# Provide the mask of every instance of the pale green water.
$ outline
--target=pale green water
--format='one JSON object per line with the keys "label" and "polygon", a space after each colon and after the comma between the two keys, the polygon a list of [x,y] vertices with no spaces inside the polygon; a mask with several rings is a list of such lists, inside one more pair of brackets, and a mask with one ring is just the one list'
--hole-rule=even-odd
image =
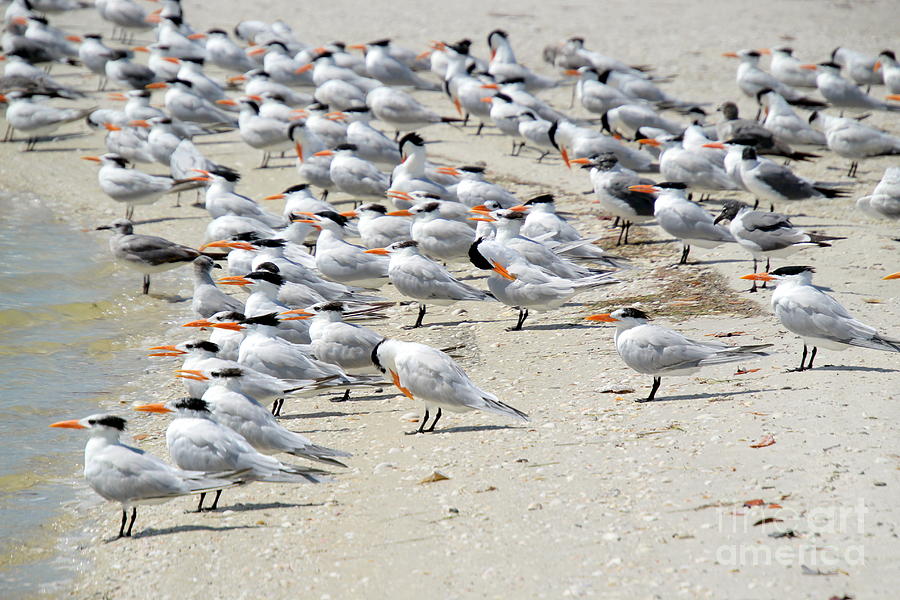
{"label": "pale green water", "polygon": [[0,403],[0,562],[0,595],[4,598],[31,596],[46,590],[50,584],[73,577],[71,557],[60,556],[57,546],[60,518],[84,486],[80,473],[85,436],[76,431],[47,428],[54,421],[81,417],[104,410],[100,405],[115,400],[117,391],[147,366],[140,351],[128,350],[128,335],[143,325],[159,327],[158,303],[136,299],[141,277],[113,265],[103,235],[84,232],[54,218],[51,211],[38,199],[0,195]]}

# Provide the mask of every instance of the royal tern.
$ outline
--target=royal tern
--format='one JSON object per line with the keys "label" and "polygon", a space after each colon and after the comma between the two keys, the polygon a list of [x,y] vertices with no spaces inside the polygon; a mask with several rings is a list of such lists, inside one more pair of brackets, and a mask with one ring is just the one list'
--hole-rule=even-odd
{"label": "royal tern", "polygon": [[[216,282],[224,285],[247,286],[251,287],[251,295],[245,300],[243,313],[249,318],[260,318],[290,310],[292,308],[279,300],[280,287],[284,284],[284,279],[279,273],[266,270],[259,270],[249,273],[245,276],[231,276],[222,278]],[[276,335],[292,343],[305,344],[309,343],[308,324],[297,320],[273,321],[267,318],[264,324],[273,329],[266,329],[265,333]]]}
{"label": "royal tern", "polygon": [[463,166],[449,169],[451,173],[461,177],[456,187],[456,195],[459,202],[470,208],[493,201],[497,203],[502,208],[510,208],[518,203],[518,199],[511,193],[498,184],[486,180],[484,173],[486,167],[478,166]]}
{"label": "royal tern", "polygon": [[185,58],[183,59],[173,59],[179,61],[180,67],[173,79],[178,79],[191,82],[193,91],[212,103],[227,97],[224,91],[223,84],[209,77],[204,71],[205,58]]}
{"label": "royal tern", "polygon": [[366,98],[366,104],[376,118],[397,131],[413,131],[436,123],[452,123],[461,121],[462,119],[450,117],[443,117],[425,107],[414,98],[405,92],[384,86],[368,91]]}
{"label": "royal tern", "polygon": [[558,149],[565,164],[570,167],[570,158],[586,158],[594,155],[608,153],[613,153],[624,168],[640,171],[652,171],[657,169],[650,155],[644,152],[626,146],[611,136],[607,136],[597,131],[576,125],[568,121],[557,121],[548,133],[553,144]]}
{"label": "royal tern", "polygon": [[32,150],[41,137],[53,133],[64,124],[80,120],[90,114],[94,109],[79,109],[59,108],[44,102],[48,96],[18,91],[13,91],[4,95],[0,93],[0,102],[8,102],[8,107],[5,114],[8,125],[15,130],[27,135],[25,150]]}
{"label": "royal tern", "polygon": [[897,62],[895,53],[890,50],[883,50],[878,57],[878,61],[874,67],[877,70],[881,70],[883,74],[884,83],[888,91],[892,94],[900,94],[900,63]]}
{"label": "royal tern", "polygon": [[858,85],[864,85],[869,86],[883,83],[882,76],[875,67],[877,61],[877,57],[842,47],[836,47],[831,54],[831,61],[841,67],[845,67],[851,79]]}
{"label": "royal tern", "polygon": [[[739,245],[753,255],[754,272],[759,259],[766,258],[768,272],[770,258],[775,257],[786,257],[806,248],[817,247],[831,247],[830,241],[845,239],[840,237],[820,235],[806,232],[795,227],[786,216],[774,212],[756,211],[744,203],[727,199],[723,204],[723,210],[715,219],[715,223],[729,219],[729,230]],[[756,292],[756,281],[750,291]]]}
{"label": "royal tern", "polygon": [[398,145],[401,158],[400,163],[393,168],[387,195],[391,197],[398,208],[408,208],[408,206],[401,206],[394,197],[401,193],[422,192],[429,193],[443,200],[456,200],[455,195],[443,185],[430,178],[426,172],[427,157],[424,140],[414,132],[403,135]]}
{"label": "royal tern", "polygon": [[243,98],[238,102],[228,99],[216,101],[221,105],[229,105],[240,104],[238,123],[241,138],[243,142],[255,149],[263,151],[263,157],[259,168],[267,168],[272,152],[282,152],[291,148],[292,144],[288,134],[289,123],[275,118],[265,117],[260,114],[260,105],[248,98]]}
{"label": "royal tern", "polygon": [[793,49],[789,47],[777,47],[771,49],[770,73],[777,79],[786,85],[794,87],[816,88],[816,78],[815,74],[801,67],[802,62],[793,55]]}
{"label": "royal tern", "polygon": [[882,178],[876,186],[871,195],[859,198],[856,202],[856,206],[866,214],[877,218],[900,219],[900,167],[895,167],[886,168]]}
{"label": "royal tern", "polygon": [[362,45],[351,45],[347,48],[364,50],[366,70],[370,76],[378,80],[383,84],[389,86],[408,86],[423,90],[437,91],[441,88],[437,84],[424,80],[410,69],[411,68],[390,54],[391,45],[389,39],[382,39]]}
{"label": "royal tern", "polygon": [[170,270],[193,262],[202,252],[160,237],[133,233],[133,222],[126,219],[119,219],[108,225],[97,227],[97,230],[112,230],[116,233],[109,239],[109,246],[114,258],[128,266],[143,273],[143,294],[149,294],[150,274]]}
{"label": "royal tern", "polygon": [[184,190],[196,186],[197,178],[193,177],[185,179],[174,179],[170,177],[151,175],[128,167],[128,161],[115,154],[105,154],[101,156],[86,156],[81,159],[99,163],[101,167],[98,172],[98,180],[101,190],[116,202],[122,202],[126,204],[126,219],[130,219],[136,205],[145,205],[154,203],[165,194]]}
{"label": "royal tern", "polygon": [[372,352],[376,344],[382,340],[383,336],[372,330],[357,324],[348,323],[343,320],[343,314],[348,308],[344,302],[337,301],[317,302],[301,310],[289,311],[301,315],[311,315],[310,332],[312,353],[318,360],[338,366],[347,373],[358,374],[373,373],[377,371],[372,361]]}
{"label": "royal tern", "polygon": [[491,53],[491,57],[488,72],[497,79],[502,80],[521,78],[524,82],[527,89],[531,91],[551,88],[559,85],[560,81],[536,74],[527,67],[517,62],[506,32],[498,29],[489,34],[487,40]]}
{"label": "royal tern", "polygon": [[365,247],[370,249],[375,248],[383,248],[395,242],[411,239],[410,229],[412,224],[409,218],[393,216],[388,216],[386,207],[377,203],[365,203],[354,210],[340,214],[349,218],[358,218],[358,228],[360,237]]}
{"label": "royal tern", "polygon": [[636,140],[640,143],[663,148],[659,158],[659,168],[662,175],[666,180],[685,183],[693,189],[705,191],[735,190],[738,186],[726,172],[719,162],[702,151],[702,148],[696,149],[686,148],[683,144],[684,136],[665,136],[660,139],[644,138]]}
{"label": "royal tern", "polygon": [[[815,154],[794,151],[783,141],[777,138],[774,132],[769,130],[758,122],[739,118],[738,106],[730,101],[722,104],[719,108],[723,116],[723,120],[716,124],[717,140],[728,141],[739,139],[744,145],[753,145],[759,154],[783,156],[789,159],[803,161],[820,156]],[[767,93],[776,94],[770,90],[761,90],[760,95]]]}
{"label": "royal tern", "polygon": [[41,44],[48,52],[58,60],[68,57],[78,57],[78,49],[72,42],[80,43],[82,40],[80,36],[70,35],[59,29],[50,25],[47,19],[36,14],[32,14],[26,18],[18,17],[13,19],[13,23],[20,25],[27,25],[24,35],[25,38]]}
{"label": "royal tern", "polygon": [[682,376],[694,374],[705,366],[753,359],[769,355],[763,350],[772,344],[729,346],[721,343],[692,340],[677,332],[658,325],[648,324],[649,318],[645,312],[635,308],[622,308],[609,313],[591,315],[586,318],[592,321],[611,322],[616,324],[615,344],[618,354],[628,367],[640,373],[653,376],[653,384],[649,396],[641,401],[652,401],[660,385],[662,376]]}
{"label": "royal tern", "polygon": [[[118,534],[118,538],[131,536],[136,516],[136,505],[163,503],[176,497],[217,491],[238,485],[241,481],[231,479],[241,477],[240,473],[220,473],[214,474],[176,469],[142,450],[123,444],[119,439],[126,426],[126,419],[108,414],[95,414],[80,420],[54,422],[51,427],[74,429],[89,429],[90,437],[85,447],[84,475],[89,486],[99,495],[110,502],[119,502],[122,507],[122,519]],[[131,516],[129,527],[125,529],[129,507]]]}
{"label": "royal tern", "polygon": [[362,89],[351,83],[340,79],[333,79],[325,82],[321,85],[316,87],[314,94],[315,101],[327,106],[332,110],[340,111],[365,105],[366,92]]}
{"label": "royal tern", "polygon": [[244,94],[249,97],[256,96],[262,96],[267,93],[272,94],[276,94],[283,98],[285,103],[293,107],[301,107],[309,105],[312,101],[312,96],[302,92],[296,91],[285,85],[274,81],[266,71],[259,69],[254,69],[243,75],[231,78],[230,81],[246,81],[244,88]]}
{"label": "royal tern", "polygon": [[560,69],[576,69],[583,66],[591,66],[600,71],[613,70],[646,78],[650,76],[645,72],[650,68],[644,65],[630,66],[617,59],[586,48],[584,38],[578,37],[572,37],[554,46],[545,47],[543,56],[545,60]]}
{"label": "royal tern", "polygon": [[764,89],[772,89],[779,93],[789,104],[813,108],[824,108],[827,104],[807,97],[791,87],[783,83],[776,78],[759,67],[761,53],[755,50],[745,50],[734,52],[723,53],[725,57],[736,58],[741,60],[736,73],[736,81],[742,92],[749,97],[755,99],[757,94]]}
{"label": "royal tern", "polygon": [[262,45],[247,50],[248,56],[263,56],[263,68],[275,82],[290,86],[313,85],[312,75],[306,71],[298,72],[299,68],[305,65],[309,61],[297,61],[286,45],[278,40],[271,40]]}
{"label": "royal tern", "polygon": [[654,205],[654,214],[660,227],[667,233],[675,237],[683,243],[683,249],[679,264],[686,264],[691,246],[698,246],[702,248],[714,248],[722,244],[736,241],[728,229],[714,223],[714,217],[698,204],[687,199],[686,184],[671,182],[664,182],[653,185],[638,185],[629,187],[631,191],[656,194]]}
{"label": "royal tern", "polygon": [[[529,420],[526,414],[500,401],[498,397],[476,386],[454,360],[444,352],[423,344],[386,339],[378,343],[372,352],[372,360],[382,373],[389,374],[395,386],[409,399],[422,401],[425,405],[425,413],[415,433],[432,432],[442,415],[443,409],[453,412],[465,412],[471,410],[490,412],[525,421]],[[425,428],[432,408],[437,410],[430,426]]]}
{"label": "royal tern", "polygon": [[870,157],[900,154],[900,138],[875,128],[867,126],[854,119],[834,117],[820,111],[810,114],[809,123],[821,127],[825,135],[828,148],[840,156],[851,159],[848,177],[855,177],[860,159]]}
{"label": "royal tern", "polygon": [[[200,471],[243,471],[242,478],[246,481],[254,481],[284,483],[321,482],[323,471],[294,465],[287,465],[276,459],[258,452],[241,434],[217,421],[206,402],[199,398],[184,398],[164,403],[139,405],[134,409],[142,412],[163,413],[175,412],[175,418],[169,425],[166,432],[166,438],[169,454],[175,464],[181,469]],[[219,489],[212,504],[207,510],[215,510],[221,493]],[[200,495],[197,513],[203,510],[204,493]]]}
{"label": "royal tern", "polygon": [[762,89],[758,95],[758,100],[766,106],[764,125],[776,138],[789,144],[826,146],[826,138],[824,134],[812,128],[807,119],[800,116],[793,110],[788,102],[778,93],[769,89]]}
{"label": "royal tern", "polygon": [[[804,343],[800,366],[793,371],[802,371],[812,368],[818,347],[834,350],[845,350],[851,347],[860,347],[900,353],[900,340],[881,335],[876,329],[853,318],[843,306],[811,282],[814,268],[807,266],[789,266],[780,268],[768,273],[755,273],[741,277],[755,281],[776,281],[776,287],[771,300],[773,310],[783,326],[803,339]],[[806,364],[807,345],[812,347],[811,356]]]}
{"label": "royal tern", "polygon": [[245,73],[255,67],[254,62],[248,58],[244,50],[230,39],[227,32],[221,29],[211,29],[206,32],[206,58],[208,62],[224,70],[239,73]]}
{"label": "royal tern", "polygon": [[294,144],[297,157],[297,170],[302,180],[308,184],[323,189],[323,200],[327,197],[328,193],[335,188],[335,184],[331,177],[330,170],[333,154],[318,154],[328,150],[324,142],[306,127],[305,119],[300,119],[292,122],[288,129],[288,135]]}
{"label": "royal tern", "polygon": [[145,65],[131,62],[132,53],[125,50],[113,50],[111,55],[105,64],[105,77],[117,85],[133,89],[143,89],[158,79],[157,73]]}
{"label": "royal tern", "polygon": [[348,223],[348,218],[332,211],[324,211],[315,214],[309,221],[316,227],[321,229],[316,245],[315,264],[319,272],[326,278],[340,283],[357,285],[363,287],[378,288],[387,283],[389,260],[383,257],[367,254],[365,247],[350,243],[344,240],[345,228]]}
{"label": "royal tern", "polygon": [[412,328],[420,327],[426,312],[427,304],[448,305],[461,301],[491,301],[495,299],[485,292],[463,283],[452,276],[444,267],[421,254],[418,249],[418,243],[412,240],[394,242],[385,248],[376,248],[365,251],[373,254],[388,255],[390,259],[388,274],[391,282],[400,293],[419,302],[418,316]]}
{"label": "royal tern", "polygon": [[166,110],[171,117],[184,121],[207,124],[221,124],[235,127],[239,124],[232,114],[222,110],[199,94],[193,91],[193,84],[187,80],[173,79],[166,82],[149,83],[146,87],[151,89],[160,88],[167,88],[164,98]]}
{"label": "royal tern", "polygon": [[382,172],[372,163],[356,156],[356,146],[352,144],[341,144],[333,149],[317,152],[312,156],[333,156],[329,170],[331,179],[338,190],[347,194],[356,199],[368,199],[379,200],[383,198],[390,184],[388,176]]}
{"label": "royal tern", "polygon": [[638,130],[642,128],[651,127],[664,130],[673,135],[683,132],[684,126],[660,115],[649,106],[644,104],[630,103],[612,108],[601,115],[602,128],[610,135],[620,135],[628,139],[634,139]]}
{"label": "royal tern", "polygon": [[264,200],[285,200],[284,207],[282,213],[286,219],[292,219],[291,215],[313,213],[321,211],[331,211],[338,212],[334,206],[327,202],[316,197],[309,188],[309,184],[301,183],[286,188],[282,193],[266,196]]}
{"label": "royal tern", "polygon": [[[811,64],[801,65],[803,69],[816,70],[817,74],[817,87],[822,96],[835,108],[859,111],[875,110],[900,111],[900,104],[893,104],[868,95],[854,83],[842,77],[840,73],[841,66],[833,62],[826,62],[815,65]],[[900,100],[899,96],[887,96],[892,100]]]}
{"label": "royal tern", "polygon": [[285,220],[281,217],[265,210],[255,201],[236,192],[235,188],[241,177],[236,171],[220,169],[211,171],[198,170],[202,175],[196,179],[209,181],[210,184],[206,191],[205,200],[205,208],[213,218],[228,214],[242,216],[251,217],[260,221],[271,227],[285,226]]}
{"label": "royal tern", "polygon": [[[413,240],[417,241],[419,250],[430,258],[448,261],[462,261],[466,260],[468,249],[475,238],[475,232],[468,224],[451,217],[442,215],[441,210],[443,202],[432,200],[416,204],[410,208],[387,213],[391,216],[414,216],[410,232]],[[420,192],[413,192],[410,196],[415,199],[419,197]]]}

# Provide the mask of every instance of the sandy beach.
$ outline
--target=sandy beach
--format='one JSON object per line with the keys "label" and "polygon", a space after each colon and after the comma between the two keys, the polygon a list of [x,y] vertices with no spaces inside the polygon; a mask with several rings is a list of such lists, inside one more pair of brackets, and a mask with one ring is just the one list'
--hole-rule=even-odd
{"label": "sandy beach", "polygon": [[[507,332],[516,312],[498,304],[470,303],[430,308],[424,329],[404,330],[415,318],[414,306],[394,307],[390,319],[367,324],[389,337],[458,349],[459,362],[473,380],[531,416],[524,426],[478,412],[449,416],[434,435],[407,436],[422,408],[387,386],[383,393],[336,404],[327,396],[287,401],[283,423],[320,444],[352,452],[348,470],[335,470],[334,482],[320,485],[252,485],[225,492],[217,512],[196,515],[192,498],[139,509],[134,539],[112,541],[120,514],[116,505],[93,503],[59,525],[61,553],[79,559],[78,578],[46,596],[80,598],[643,598],[890,598],[900,584],[900,448],[900,362],[897,354],[864,350],[822,351],[812,372],[784,373],[798,364],[802,342],[771,315],[770,292],[748,294],[749,255],[733,244],[691,254],[692,264],[677,266],[681,246],[652,224],[632,228],[633,244],[617,250],[636,267],[620,274],[623,283],[583,294],[559,310],[531,315],[522,332]],[[715,105],[733,99],[751,117],[756,105],[734,83],[736,63],[721,53],[790,43],[805,61],[824,61],[837,44],[872,54],[897,45],[896,2],[569,2],[562,5],[525,0],[486,5],[468,0],[426,10],[411,1],[301,5],[285,1],[183,1],[187,18],[199,31],[215,26],[229,29],[241,19],[282,17],[308,44],[340,39],[352,44],[388,36],[400,45],[423,51],[430,40],[474,39],[473,54],[487,56],[485,37],[495,27],[507,30],[519,61],[548,76],[553,70],[540,59],[543,46],[580,34],[588,47],[675,77],[664,89],[677,97]],[[854,208],[855,199],[869,193],[896,157],[864,160],[857,179],[846,179],[847,161],[829,152],[814,162],[790,165],[805,177],[846,185],[851,197],[778,206],[802,228],[848,238],[773,264],[813,264],[816,280],[863,322],[900,337],[900,283],[879,278],[900,269],[897,223],[870,219]],[[440,125],[421,130],[432,161],[450,166],[484,162],[489,177],[523,198],[552,192],[579,230],[612,248],[617,233],[593,201],[586,171],[566,168],[558,157],[509,156],[509,140],[495,132]],[[694,337],[731,333],[728,344],[773,343],[772,355],[752,363],[715,366],[693,377],[664,378],[657,402],[636,403],[648,393],[652,379],[627,369],[615,352],[612,326],[583,321],[587,314],[638,305],[662,324]],[[39,152],[23,153],[19,142],[0,145],[2,188],[37,193],[53,206],[54,217],[88,230],[121,216],[122,208],[99,192],[95,167],[77,157],[103,151],[103,137],[97,132],[39,145]],[[191,272],[189,268],[154,276],[150,297],[140,295],[140,274],[123,294],[122,346],[130,352],[189,339]],[[183,396],[171,359],[150,359],[105,409],[124,415],[139,446],[165,458],[166,418],[136,414],[131,405]],[[211,158],[241,171],[240,193],[259,199],[298,182],[293,158],[275,159],[273,168],[256,170],[259,159],[233,132],[204,139],[198,147]],[[174,209],[174,196],[136,210],[137,231],[200,246],[209,215],[191,204],[192,192]],[[59,25],[77,33],[111,29],[90,9],[56,19]],[[417,92],[416,97],[448,116],[454,108],[442,94]],[[569,110],[570,86],[540,94],[560,110]],[[897,114],[873,114],[867,122],[900,135]],[[73,483],[82,491],[81,455],[72,456]],[[64,81],[90,91],[96,80],[73,75]],[[739,192],[715,194],[710,210],[723,198],[753,199]],[[84,106],[113,104],[101,94],[81,102]],[[150,317],[159,325],[136,328],[129,323]],[[86,132],[84,124],[72,124],[61,132]],[[96,244],[106,246],[108,232],[96,232]],[[769,434],[776,444],[753,448]]]}

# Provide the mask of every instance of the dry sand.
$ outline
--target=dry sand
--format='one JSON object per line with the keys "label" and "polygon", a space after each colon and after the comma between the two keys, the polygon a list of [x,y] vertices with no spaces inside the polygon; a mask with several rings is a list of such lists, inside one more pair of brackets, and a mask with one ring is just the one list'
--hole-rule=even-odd
{"label": "dry sand", "polygon": [[[532,416],[523,427],[480,413],[448,417],[435,435],[405,436],[420,408],[388,388],[385,394],[341,404],[323,398],[287,402],[285,424],[323,444],[353,452],[350,468],[323,486],[256,485],[225,493],[218,513],[195,515],[193,499],[140,509],[134,539],[110,542],[120,515],[116,506],[96,504],[78,515],[87,528],[62,543],[86,562],[74,584],[52,595],[94,598],[381,598],[454,597],[769,598],[893,598],[900,583],[898,401],[898,355],[872,351],[822,352],[813,372],[785,374],[799,359],[800,342],[772,317],[766,292],[751,297],[737,276],[751,272],[746,254],[734,246],[699,254],[703,263],[673,268],[681,249],[653,226],[632,229],[641,244],[622,250],[639,267],[622,275],[625,283],[580,297],[581,303],[530,318],[525,332],[505,332],[515,317],[510,309],[473,303],[429,312],[427,329],[404,331],[412,312],[372,325],[387,335],[441,347],[462,344],[460,362],[473,379]],[[345,39],[349,44],[386,36],[415,49],[432,39],[474,38],[476,54],[486,55],[484,36],[496,26],[508,30],[519,60],[548,74],[539,57],[543,46],[571,35],[584,35],[589,47],[678,76],[666,89],[682,98],[714,103],[737,98],[746,113],[755,109],[733,83],[735,66],[721,52],[790,42],[804,59],[822,60],[839,44],[871,53],[896,45],[896,2],[570,2],[563,5],[529,0],[492,6],[467,0],[430,8],[404,0],[378,3],[257,1],[183,2],[194,27],[231,26],[241,19],[283,17],[306,42]],[[791,205],[796,224],[849,238],[830,249],[802,254],[788,264],[815,264],[818,280],[863,321],[900,334],[900,287],[878,278],[899,268],[896,224],[869,220],[846,199]],[[743,366],[760,371],[737,376],[733,364],[710,369],[698,377],[664,379],[658,402],[639,404],[651,381],[626,368],[613,350],[613,328],[584,323],[584,314],[637,303],[663,323],[693,336],[740,331],[734,343],[774,342],[774,356]],[[553,191],[583,231],[614,241],[585,190],[590,188],[585,171],[567,171],[558,159],[510,158],[506,137],[434,126],[422,132],[436,161],[450,165],[486,161],[490,176],[523,196]],[[99,133],[19,153],[19,145],[4,145],[0,169],[6,189],[32,191],[50,199],[58,217],[89,228],[120,216],[121,210],[98,191],[94,169],[76,157],[103,148]],[[259,156],[237,143],[202,144],[212,158],[241,169],[241,192],[259,198],[297,182],[291,160],[275,161],[279,169],[255,170]],[[138,207],[139,231],[199,245],[207,219],[206,212],[164,199],[151,208]],[[131,311],[159,311],[161,323],[156,331],[132,331],[123,316],[123,337],[133,350],[186,339],[178,324],[192,318],[189,305],[142,297],[134,274]],[[160,400],[183,393],[170,376],[175,364],[149,361],[120,397],[120,413],[135,401]],[[130,414],[141,447],[165,456],[165,420]],[[829,154],[815,163],[794,166],[805,176],[842,182],[847,162]],[[154,293],[190,296],[189,268],[154,277]],[[855,198],[870,191],[891,159],[866,160],[857,181],[847,181]],[[60,20],[79,32],[99,29],[97,16],[89,10]],[[875,114],[870,121],[900,134],[897,118]],[[543,95],[560,108],[568,105],[568,88]],[[417,95],[450,115],[450,104],[436,94]],[[778,443],[761,449],[750,445],[771,434]],[[781,507],[743,506],[756,498]],[[35,175],[51,158],[52,176]],[[423,483],[436,470],[449,479]],[[234,142],[236,133],[215,140]]]}

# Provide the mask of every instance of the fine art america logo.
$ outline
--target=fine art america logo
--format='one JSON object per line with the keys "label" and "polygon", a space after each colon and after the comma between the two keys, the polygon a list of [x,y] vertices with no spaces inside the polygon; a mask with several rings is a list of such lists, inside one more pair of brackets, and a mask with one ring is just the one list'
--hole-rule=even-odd
{"label": "fine art america logo", "polygon": [[[732,544],[723,544],[716,548],[716,561],[721,564],[738,566],[765,565],[800,566],[806,571],[824,574],[823,568],[833,570],[843,567],[862,566],[865,562],[864,545],[849,543],[860,538],[865,532],[865,516],[868,510],[862,497],[854,505],[818,507],[799,513],[781,505],[752,499],[738,509],[731,508],[718,512],[718,531],[725,536],[741,536]],[[772,539],[765,543],[753,534],[761,534]]]}

